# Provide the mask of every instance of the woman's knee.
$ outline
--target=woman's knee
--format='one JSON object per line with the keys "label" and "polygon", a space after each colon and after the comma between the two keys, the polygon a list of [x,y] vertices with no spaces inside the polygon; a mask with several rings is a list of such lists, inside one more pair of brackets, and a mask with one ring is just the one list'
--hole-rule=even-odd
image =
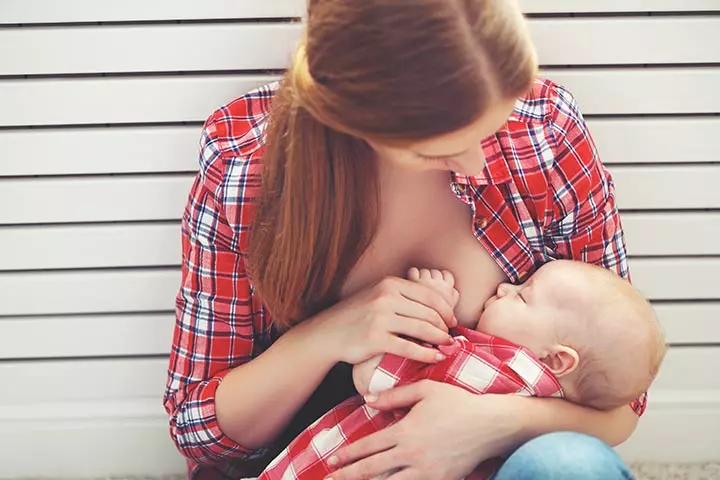
{"label": "woman's knee", "polygon": [[557,432],[538,437],[521,446],[509,456],[494,478],[496,480],[523,480],[527,479],[538,480],[548,479],[557,480],[571,479],[596,480],[629,480],[634,478],[627,467],[613,449],[597,438],[573,432]]}

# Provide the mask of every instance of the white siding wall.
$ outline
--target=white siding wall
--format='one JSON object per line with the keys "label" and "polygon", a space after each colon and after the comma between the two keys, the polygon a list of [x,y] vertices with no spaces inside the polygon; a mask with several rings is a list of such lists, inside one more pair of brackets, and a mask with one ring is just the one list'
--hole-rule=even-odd
{"label": "white siding wall", "polygon": [[[77,476],[182,472],[185,467],[169,441],[161,399],[173,320],[173,302],[179,279],[179,220],[196,164],[196,146],[201,122],[216,107],[271,78],[286,65],[301,26],[291,19],[302,15],[303,0],[124,0],[0,0],[0,392],[0,476]],[[585,113],[603,157],[616,177],[636,285],[652,298],[673,346],[652,393],[650,409],[633,439],[620,449],[629,460],[720,460],[720,282],[720,154],[716,146],[720,131],[720,0],[524,0],[545,74],[572,89]]]}

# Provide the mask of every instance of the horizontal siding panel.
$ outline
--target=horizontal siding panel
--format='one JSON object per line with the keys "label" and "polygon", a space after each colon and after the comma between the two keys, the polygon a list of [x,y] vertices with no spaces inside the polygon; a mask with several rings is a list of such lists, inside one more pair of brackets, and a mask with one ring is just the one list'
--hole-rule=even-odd
{"label": "horizontal siding panel", "polygon": [[720,153],[711,139],[720,138],[720,118],[652,118],[630,119],[601,119],[588,119],[588,125],[598,148],[601,157],[606,164],[627,163],[685,163],[720,162]]}
{"label": "horizontal siding panel", "polygon": [[215,109],[248,91],[279,78],[271,75],[235,75],[231,76],[182,76],[147,78],[61,79],[12,80],[0,81],[0,126],[129,123],[204,121]]}
{"label": "horizontal siding panel", "polygon": [[[197,126],[180,126],[176,127],[131,127],[42,130],[12,130],[0,131],[0,152],[8,161],[0,162],[0,176],[55,175],[80,174],[177,172],[197,170],[198,143],[201,129]],[[645,118],[641,119],[590,119],[588,124],[596,142],[602,159],[606,164],[643,163],[685,163],[720,162],[720,151],[707,139],[720,138],[720,118]]]}
{"label": "horizontal siding panel", "polygon": [[9,161],[0,162],[0,176],[59,175],[78,174],[139,173],[196,171],[198,167],[198,149],[201,127],[195,126],[180,126],[176,127],[129,127],[76,129],[0,131],[0,155]]}
{"label": "horizontal siding panel", "polygon": [[545,73],[549,78],[566,87],[574,94],[581,110],[584,114],[674,114],[715,113],[720,112],[720,95],[717,95],[717,86],[720,82],[720,68],[674,68],[640,69],[629,68],[608,70],[596,69],[578,70],[552,70]]}
{"label": "horizontal siding panel", "polygon": [[175,20],[297,17],[303,15],[305,7],[305,0],[274,0],[270,1],[256,0],[204,0],[200,3],[196,0],[124,0],[120,2],[99,2],[95,0],[3,0],[0,9],[0,23],[36,23],[144,21],[153,20]]}
{"label": "horizontal siding panel", "polygon": [[654,309],[665,331],[667,343],[680,344],[703,344],[720,343],[720,302],[685,302],[681,303],[661,303],[654,305]]}
{"label": "horizontal siding panel", "polygon": [[21,224],[65,222],[87,222],[176,219],[181,217],[194,174],[178,176],[144,177],[57,178],[6,180],[0,181],[0,204],[14,206],[0,210],[0,224]]}
{"label": "horizontal siding panel", "polygon": [[[87,27],[58,27],[42,29],[17,28],[0,30],[0,74],[9,75],[34,74],[96,73],[279,69],[286,68],[303,27],[301,23],[241,24],[146,25]],[[720,62],[720,50],[714,47],[720,42],[720,17],[672,18],[647,18],[614,19],[533,19],[529,23],[541,65],[563,65],[705,63]],[[208,38],[215,45],[223,45],[222,55],[208,54]],[[638,36],[653,41],[637,42]]]}
{"label": "horizontal siding panel", "polygon": [[[169,352],[175,318],[172,313],[152,314],[90,315],[59,317],[12,317],[0,319],[0,359],[10,359],[150,355],[163,355]],[[720,343],[720,302],[700,302],[696,303],[661,303],[654,306],[658,317],[665,330],[667,342],[677,344],[697,344]],[[33,338],[33,342],[26,344],[17,341],[18,338]]]}
{"label": "horizontal siding panel", "polygon": [[617,202],[621,209],[667,209],[720,208],[720,191],[717,187],[720,183],[720,165],[701,165],[699,166],[612,166],[610,170],[615,180],[617,192]]}
{"label": "horizontal siding panel", "polygon": [[0,406],[7,405],[45,402],[52,403],[59,402],[104,400],[121,402],[125,400],[140,398],[157,398],[160,405],[163,393],[168,363],[167,359],[128,359],[76,360],[56,361],[50,360],[27,362],[0,362],[0,375],[7,390],[13,392],[13,396],[4,396],[0,401]]}
{"label": "horizontal siding panel", "polygon": [[[31,404],[21,410],[21,414],[26,412],[26,418],[18,422],[0,422],[0,435],[4,438],[12,438],[16,447],[3,455],[3,473],[6,478],[47,478],[68,479],[91,478],[151,478],[155,476],[163,478],[183,478],[187,470],[186,463],[175,448],[168,434],[168,421],[165,415],[158,413],[159,401],[155,399],[155,409],[152,416],[143,415],[141,407],[138,413],[117,412],[115,405],[109,402],[98,402],[100,408],[110,414],[103,418],[102,412],[79,420],[72,414],[76,412],[84,414],[96,405],[87,406],[82,403],[62,404],[48,415],[47,405]],[[40,462],[38,452],[47,449]],[[151,401],[145,401],[137,406],[142,407]],[[27,418],[33,410],[36,417]]]}
{"label": "horizontal siding panel", "polygon": [[706,375],[707,370],[715,367],[720,361],[720,346],[712,347],[670,347],[660,371],[652,387],[655,391],[704,390],[720,390],[720,375]]}
{"label": "horizontal siding panel", "polygon": [[[193,180],[194,174],[165,176],[65,178],[13,179],[0,180],[0,204],[12,206],[0,211],[0,224],[25,224],[110,221],[167,220],[180,218]],[[618,206],[622,209],[635,209],[720,208],[720,191],[714,187],[720,183],[720,165],[690,166],[613,166],[611,170],[617,185]],[[667,192],[679,192],[682,188],[682,194],[668,195]]]}
{"label": "horizontal siding panel", "polygon": [[632,213],[628,212],[622,214],[622,222],[630,255],[641,256],[664,256],[701,255],[720,255],[720,212],[644,213]]}
{"label": "horizontal siding panel", "polygon": [[717,276],[720,271],[720,257],[706,258],[635,258],[630,260],[630,267],[634,285],[647,297],[653,300],[673,300],[720,299],[720,285],[717,281]]}
{"label": "horizontal siding panel", "polygon": [[13,227],[0,230],[0,270],[60,269],[149,266],[168,266],[180,264],[180,221],[169,224],[165,223],[153,224],[123,224]]}
{"label": "horizontal siding panel", "polygon": [[134,312],[138,311],[147,312],[167,311],[174,309],[175,299],[180,283],[180,269],[171,269],[82,271],[70,271],[22,273],[0,273],[0,286],[4,299],[0,306],[0,315],[37,315],[56,314]]}
{"label": "horizontal siding panel", "polygon": [[26,28],[0,30],[0,75],[39,74],[142,72],[233,70],[256,70],[285,68],[289,63],[291,53],[302,30],[301,23],[255,24],[127,26],[77,27],[56,27],[39,30]]}
{"label": "horizontal siding panel", "polygon": [[[201,3],[194,0],[126,0],[108,5],[94,0],[3,0],[0,10],[0,23],[47,23],[115,21],[178,20],[288,17],[304,15],[305,0],[274,0],[270,1],[252,0],[205,0]],[[720,7],[715,0],[520,0],[524,13],[607,12],[698,11],[719,11]]]}
{"label": "horizontal siding panel", "polygon": [[[258,86],[278,78],[264,75],[222,75],[218,76],[190,76],[138,78],[8,80],[0,81],[0,126],[75,124],[94,124],[202,121],[219,106]],[[716,87],[720,82],[720,69],[704,68],[681,69],[553,70],[546,72],[550,78],[570,88],[577,98],[584,114],[642,114],[709,113],[720,112],[720,97],[716,93]]]}
{"label": "horizontal siding panel", "polygon": [[708,63],[720,61],[720,49],[716,48],[720,41],[720,17],[675,17],[647,18],[538,19],[529,21],[533,40],[536,47],[541,65],[575,65],[630,64]]}
{"label": "horizontal siding panel", "polygon": [[520,4],[524,12],[529,13],[574,13],[597,12],[603,13],[626,12],[664,12],[687,11],[720,11],[720,4],[715,0],[580,0],[520,0]]}
{"label": "horizontal siding panel", "polygon": [[[169,353],[175,319],[173,314],[134,314],[130,315],[86,315],[70,317],[25,317],[0,319],[0,359],[80,357],[97,356],[160,355]],[[33,339],[33,342],[18,342],[18,339]]]}
{"label": "horizontal siding panel", "polygon": [[[180,265],[180,225],[177,221],[170,223],[106,224],[5,227],[0,234],[0,271],[19,270],[163,266]],[[630,254],[637,256],[657,256],[720,255],[720,213],[715,212],[703,213],[625,213],[622,218]]]}
{"label": "horizontal siding panel", "polygon": [[[80,271],[53,271],[0,273],[0,287],[5,299],[0,305],[0,314],[4,316],[87,313],[104,312],[165,311],[173,309],[180,281],[179,269],[147,269]],[[720,267],[720,258],[666,259],[635,258],[631,260],[631,268],[635,285],[652,300],[720,299],[720,287],[715,280]]]}

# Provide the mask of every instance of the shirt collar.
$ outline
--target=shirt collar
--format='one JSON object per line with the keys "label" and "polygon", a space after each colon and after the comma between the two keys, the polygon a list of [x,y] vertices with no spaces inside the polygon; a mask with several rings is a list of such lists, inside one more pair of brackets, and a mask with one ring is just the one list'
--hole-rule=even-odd
{"label": "shirt collar", "polygon": [[512,181],[512,176],[497,135],[495,134],[482,141],[483,152],[486,159],[486,164],[482,172],[478,175],[468,176],[453,172],[453,181],[462,186],[467,185],[476,186],[493,185],[506,183]]}

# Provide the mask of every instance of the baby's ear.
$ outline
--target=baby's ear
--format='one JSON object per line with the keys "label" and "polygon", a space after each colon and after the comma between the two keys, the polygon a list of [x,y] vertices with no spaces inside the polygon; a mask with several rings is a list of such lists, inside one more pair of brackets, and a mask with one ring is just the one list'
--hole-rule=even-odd
{"label": "baby's ear", "polygon": [[540,359],[551,371],[557,378],[565,376],[573,372],[579,364],[579,356],[576,350],[570,347],[563,345],[556,345],[550,349],[546,356]]}

